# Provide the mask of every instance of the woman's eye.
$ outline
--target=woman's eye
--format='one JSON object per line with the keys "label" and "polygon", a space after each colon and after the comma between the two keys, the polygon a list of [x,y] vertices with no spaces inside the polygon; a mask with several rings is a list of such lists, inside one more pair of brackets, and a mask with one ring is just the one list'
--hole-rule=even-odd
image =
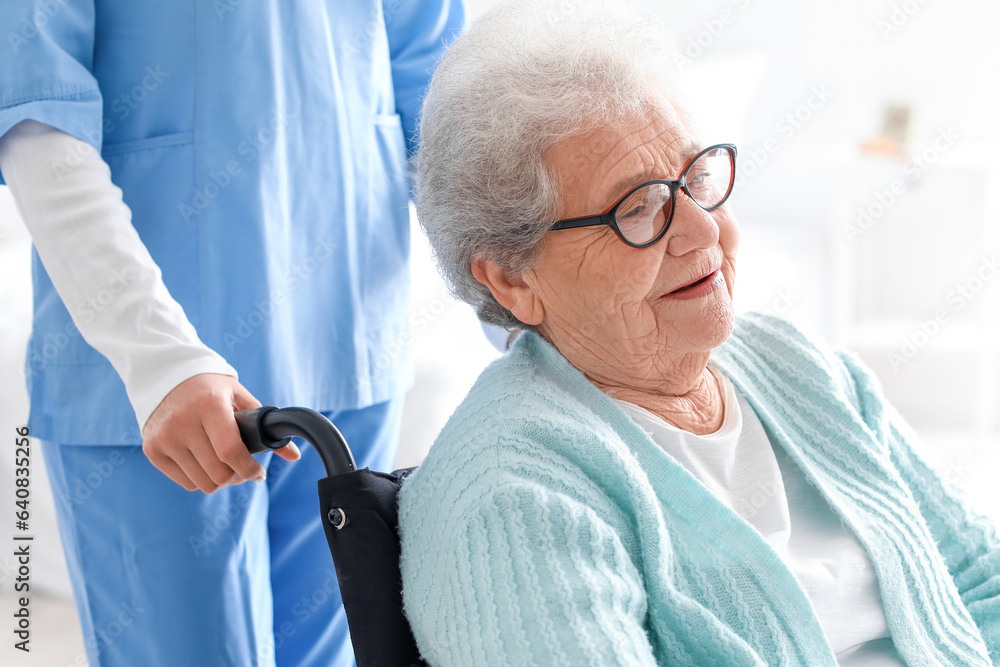
{"label": "woman's eye", "polygon": [[710,172],[702,172],[694,176],[694,178],[689,178],[687,182],[689,186],[699,186],[710,180],[711,174]]}
{"label": "woman's eye", "polygon": [[643,214],[646,208],[645,205],[637,205],[632,208],[626,212],[618,214],[622,217],[627,218],[635,217]]}

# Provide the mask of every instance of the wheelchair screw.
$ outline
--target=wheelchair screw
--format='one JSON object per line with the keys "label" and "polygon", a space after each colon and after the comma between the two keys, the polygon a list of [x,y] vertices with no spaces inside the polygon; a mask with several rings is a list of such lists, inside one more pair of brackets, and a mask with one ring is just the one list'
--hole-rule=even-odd
{"label": "wheelchair screw", "polygon": [[333,508],[329,510],[327,517],[333,527],[338,530],[343,529],[348,523],[348,519],[346,513],[340,508]]}

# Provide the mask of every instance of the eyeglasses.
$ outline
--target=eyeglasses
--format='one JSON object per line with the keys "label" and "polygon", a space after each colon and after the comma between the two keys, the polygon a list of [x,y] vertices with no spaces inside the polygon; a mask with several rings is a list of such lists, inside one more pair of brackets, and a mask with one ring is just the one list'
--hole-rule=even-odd
{"label": "eyeglasses", "polygon": [[704,210],[711,211],[721,206],[731,194],[735,176],[736,147],[731,144],[717,144],[704,149],[686,165],[678,180],[651,180],[632,189],[599,215],[567,219],[556,222],[550,230],[557,230],[602,225],[609,225],[624,243],[636,248],[644,248],[654,244],[663,237],[669,227],[676,207],[674,203],[679,189],[683,190],[691,200]]}

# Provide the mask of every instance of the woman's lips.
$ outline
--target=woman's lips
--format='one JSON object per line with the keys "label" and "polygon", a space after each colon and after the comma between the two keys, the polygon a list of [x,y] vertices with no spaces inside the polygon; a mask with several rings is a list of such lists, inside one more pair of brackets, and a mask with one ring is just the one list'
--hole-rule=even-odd
{"label": "woman's lips", "polygon": [[663,295],[663,298],[679,300],[685,300],[697,298],[710,294],[711,292],[725,284],[720,270],[716,270],[707,275],[685,286]]}

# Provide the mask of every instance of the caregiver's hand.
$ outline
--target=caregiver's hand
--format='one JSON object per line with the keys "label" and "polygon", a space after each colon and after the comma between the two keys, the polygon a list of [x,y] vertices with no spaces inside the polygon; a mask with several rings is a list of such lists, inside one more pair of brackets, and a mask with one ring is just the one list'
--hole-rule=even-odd
{"label": "caregiver's hand", "polygon": [[[224,486],[251,480],[263,482],[266,471],[249,453],[241,439],[233,412],[260,407],[260,403],[234,377],[217,374],[200,374],[187,379],[172,390],[157,407],[143,427],[143,452],[155,466],[172,480],[190,492],[197,489],[209,494]],[[299,459],[301,454],[293,443],[274,452],[290,462]]]}

